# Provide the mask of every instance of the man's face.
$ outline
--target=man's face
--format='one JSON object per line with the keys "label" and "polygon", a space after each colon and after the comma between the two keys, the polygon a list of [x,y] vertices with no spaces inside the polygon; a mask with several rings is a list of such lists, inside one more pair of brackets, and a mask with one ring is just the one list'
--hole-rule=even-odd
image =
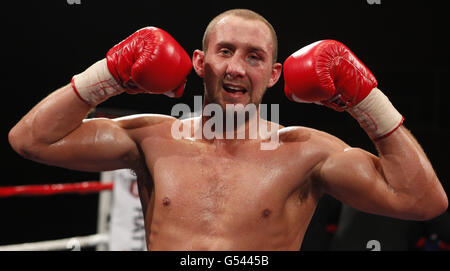
{"label": "man's face", "polygon": [[206,52],[198,51],[194,52],[194,66],[198,74],[204,79],[205,89],[205,103],[216,103],[225,109],[226,104],[241,104],[245,105],[252,103],[257,105],[261,102],[263,95],[267,88],[273,86],[279,78],[281,71],[281,63],[273,64],[272,60],[273,54],[273,42],[270,30],[263,22],[255,20],[249,20],[233,16],[227,16],[219,21],[209,35],[208,47]]}

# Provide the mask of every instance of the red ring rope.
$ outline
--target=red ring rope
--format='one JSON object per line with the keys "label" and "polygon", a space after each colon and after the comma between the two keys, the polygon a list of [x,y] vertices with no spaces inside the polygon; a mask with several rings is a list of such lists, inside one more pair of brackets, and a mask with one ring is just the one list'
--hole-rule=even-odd
{"label": "red ring rope", "polygon": [[97,181],[86,181],[86,182],[63,184],[32,185],[2,187],[0,187],[0,198],[4,197],[19,196],[44,196],[57,194],[70,193],[75,193],[79,194],[92,193],[101,191],[106,190],[112,190],[113,186],[113,182],[108,182],[104,183]]}

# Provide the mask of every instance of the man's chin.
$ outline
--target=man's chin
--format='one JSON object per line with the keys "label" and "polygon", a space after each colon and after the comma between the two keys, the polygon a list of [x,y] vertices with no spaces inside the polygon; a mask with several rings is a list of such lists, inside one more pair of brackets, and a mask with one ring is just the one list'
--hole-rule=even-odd
{"label": "man's chin", "polygon": [[256,103],[252,101],[248,95],[245,96],[247,97],[242,97],[236,98],[228,97],[220,96],[222,97],[217,97],[208,101],[206,101],[206,104],[217,104],[221,107],[224,112],[227,110],[227,107],[232,108],[240,108],[240,107],[244,108],[251,104],[258,106],[259,103]]}
{"label": "man's chin", "polygon": [[235,109],[244,108],[251,104],[255,104],[249,101],[224,101],[221,105],[221,106],[223,110],[227,110],[227,107],[231,109]]}

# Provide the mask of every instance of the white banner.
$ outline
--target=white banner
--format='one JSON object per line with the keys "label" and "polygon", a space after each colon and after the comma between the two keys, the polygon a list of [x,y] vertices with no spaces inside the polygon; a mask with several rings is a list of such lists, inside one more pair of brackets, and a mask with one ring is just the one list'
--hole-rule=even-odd
{"label": "white banner", "polygon": [[112,178],[114,183],[110,230],[110,237],[109,250],[116,251],[142,251],[146,250],[146,246],[144,222],[141,203],[139,199],[136,177],[129,169],[122,169],[120,170],[112,171]]}

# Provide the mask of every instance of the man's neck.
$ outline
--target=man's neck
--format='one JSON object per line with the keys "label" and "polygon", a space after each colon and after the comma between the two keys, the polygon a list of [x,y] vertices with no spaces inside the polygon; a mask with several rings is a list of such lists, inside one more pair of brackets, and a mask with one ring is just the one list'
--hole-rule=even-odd
{"label": "man's neck", "polygon": [[252,105],[248,112],[241,110],[232,110],[231,107],[224,109],[220,106],[221,112],[219,113],[215,112],[212,114],[207,110],[205,110],[206,105],[203,105],[202,114],[198,121],[201,122],[201,128],[203,132],[202,136],[202,140],[211,143],[228,144],[233,145],[245,143],[249,141],[261,140],[259,133],[258,134],[260,121],[266,121],[260,119],[259,110],[259,105]]}

